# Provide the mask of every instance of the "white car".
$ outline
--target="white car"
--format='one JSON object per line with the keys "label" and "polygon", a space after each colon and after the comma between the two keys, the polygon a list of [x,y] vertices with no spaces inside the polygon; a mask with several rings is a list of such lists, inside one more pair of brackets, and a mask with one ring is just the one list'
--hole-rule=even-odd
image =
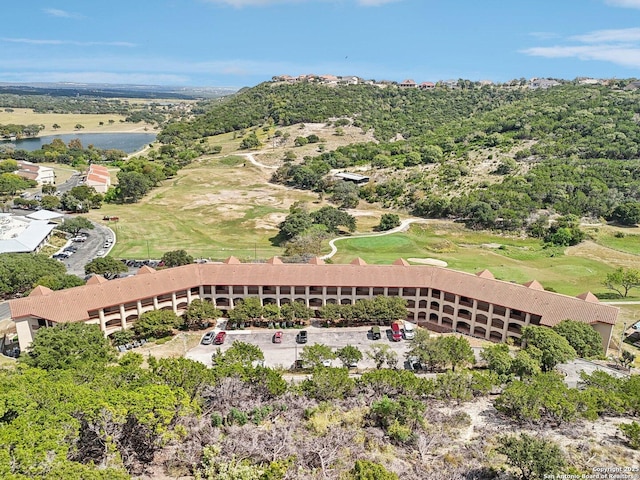
{"label": "white car", "polygon": [[97,252],[97,256],[101,257],[105,255],[105,250],[100,250]]}

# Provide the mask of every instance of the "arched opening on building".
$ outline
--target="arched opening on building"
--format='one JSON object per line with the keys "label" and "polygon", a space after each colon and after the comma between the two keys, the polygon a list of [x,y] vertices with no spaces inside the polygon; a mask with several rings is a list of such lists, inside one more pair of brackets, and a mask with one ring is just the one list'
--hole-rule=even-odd
{"label": "arched opening on building", "polygon": [[428,306],[428,302],[425,300],[420,300],[418,306],[419,308],[426,309]]}
{"label": "arched opening on building", "polygon": [[188,302],[184,301],[177,304],[177,309],[180,310],[186,310],[188,307]]}
{"label": "arched opening on building", "polygon": [[471,313],[469,310],[465,309],[459,309],[458,314],[458,318],[463,319],[468,321],[471,320]]}
{"label": "arched opening on building", "polygon": [[322,299],[318,298],[313,298],[309,299],[309,307],[312,308],[317,308],[322,306],[324,304],[323,303]]}
{"label": "arched opening on building", "polygon": [[280,304],[281,306],[287,304],[291,303],[291,299],[289,298],[281,298],[280,300]]}
{"label": "arched opening on building", "polygon": [[500,332],[492,331],[490,334],[489,340],[495,342],[501,342],[502,340],[502,333]]}
{"label": "arched opening on building", "polygon": [[233,305],[236,306],[240,303],[241,303],[245,300],[242,298],[238,297],[233,299]]}
{"label": "arched opening on building", "polygon": [[352,304],[352,300],[351,299],[347,299],[345,298],[346,299],[341,299],[340,305],[350,305]]}
{"label": "arched opening on building", "polygon": [[504,327],[504,323],[502,320],[495,318],[493,318],[491,322],[491,326],[492,328],[496,328],[502,330]]}
{"label": "arched opening on building", "polygon": [[486,329],[484,328],[485,327],[475,326],[473,334],[475,336],[484,338],[486,335]]}
{"label": "arched opening on building", "polygon": [[477,314],[476,317],[475,323],[478,324],[487,325],[488,319],[488,318],[486,315],[482,314]]}
{"label": "arched opening on building", "polygon": [[230,306],[229,301],[229,299],[225,297],[215,298],[215,303],[216,307],[228,307]]}
{"label": "arched opening on building", "polygon": [[517,336],[521,335],[521,331],[522,327],[519,323],[510,322],[508,325],[508,332],[511,333],[519,335]]}
{"label": "arched opening on building", "polygon": [[407,308],[411,308],[411,309],[415,308],[415,301],[413,300],[408,300],[407,303]]}
{"label": "arched opening on building", "polygon": [[138,319],[139,318],[137,314],[133,314],[126,317],[126,323],[129,325],[136,322]]}
{"label": "arched opening on building", "polygon": [[306,305],[306,300],[303,298],[296,298],[294,301],[298,303],[301,303]]}
{"label": "arched opening on building", "polygon": [[105,328],[108,329],[116,327],[122,327],[122,324],[121,319],[117,318],[119,319],[114,319],[110,320],[105,323]]}
{"label": "arched opening on building", "polygon": [[334,298],[330,298],[326,299],[326,304],[337,304],[337,300]]}
{"label": "arched opening on building", "polygon": [[[427,313],[425,312],[419,312],[417,317],[419,321],[420,320],[426,321],[427,317]],[[437,320],[437,315],[436,318]]]}
{"label": "arched opening on building", "polygon": [[453,329],[453,322],[451,318],[447,317],[442,317],[442,326],[446,328],[450,328]]}
{"label": "arched opening on building", "polygon": [[433,310],[439,310],[440,307],[439,302],[432,301],[430,305],[430,309]]}
{"label": "arched opening on building", "polygon": [[446,305],[446,303],[443,307],[443,312],[444,314],[453,315],[454,311],[454,308],[450,305]]}
{"label": "arched opening on building", "polygon": [[432,312],[429,316],[429,322],[432,323],[436,323],[436,325],[439,321],[439,318],[437,314],[433,313]]}
{"label": "arched opening on building", "polygon": [[277,300],[276,299],[271,297],[267,297],[262,300],[263,307],[264,305],[273,304],[277,304]]}
{"label": "arched opening on building", "polygon": [[456,331],[460,333],[466,334],[470,334],[470,325],[466,322],[462,321],[458,321],[456,325]]}

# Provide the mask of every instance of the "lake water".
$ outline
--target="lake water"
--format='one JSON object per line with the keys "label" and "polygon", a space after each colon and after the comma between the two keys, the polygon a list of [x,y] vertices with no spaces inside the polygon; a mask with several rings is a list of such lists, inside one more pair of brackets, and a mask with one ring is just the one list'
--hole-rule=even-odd
{"label": "lake water", "polygon": [[20,149],[28,151],[38,150],[44,145],[49,144],[55,139],[60,139],[67,145],[71,140],[76,139],[80,140],[84,148],[92,144],[95,148],[104,149],[116,149],[121,150],[127,153],[132,153],[140,150],[146,145],[155,141],[156,137],[156,133],[77,133],[73,134],[67,134],[51,135],[34,138],[21,139],[13,142],[2,142],[2,144],[14,144],[16,149]]}

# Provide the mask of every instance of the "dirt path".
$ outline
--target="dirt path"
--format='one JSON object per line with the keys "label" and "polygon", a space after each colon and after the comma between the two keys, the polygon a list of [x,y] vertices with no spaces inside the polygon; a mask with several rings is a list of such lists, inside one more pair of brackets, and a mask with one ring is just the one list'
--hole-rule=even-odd
{"label": "dirt path", "polygon": [[258,154],[262,152],[255,152],[253,153],[239,153],[236,155],[242,156],[248,159],[250,163],[258,167],[268,169],[276,169],[279,167],[275,166],[271,166],[263,164],[257,161],[254,156],[254,153]]}

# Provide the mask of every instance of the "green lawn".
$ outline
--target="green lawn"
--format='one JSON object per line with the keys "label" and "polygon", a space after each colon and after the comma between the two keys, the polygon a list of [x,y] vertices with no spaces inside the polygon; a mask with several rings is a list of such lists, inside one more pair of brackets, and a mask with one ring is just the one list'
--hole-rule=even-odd
{"label": "green lawn", "polygon": [[[605,262],[576,256],[567,256],[559,249],[543,249],[539,241],[532,239],[521,239],[465,230],[455,225],[448,228],[440,224],[435,226],[413,225],[408,232],[378,237],[345,239],[337,242],[338,252],[332,261],[336,263],[346,263],[357,257],[362,257],[367,263],[390,263],[399,258],[433,258],[445,261],[453,269],[475,273],[487,268],[499,279],[521,283],[536,279],[548,289],[552,289],[560,293],[576,295],[588,290],[598,294],[607,293],[601,283],[606,274],[615,268]],[[504,246],[498,249],[493,244],[499,244]]]}
{"label": "green lawn", "polygon": [[273,245],[270,239],[277,234],[277,224],[287,215],[290,204],[297,200],[314,201],[315,195],[307,192],[293,191],[268,184],[269,172],[265,172],[245,161],[244,157],[232,156],[223,158],[206,158],[194,163],[183,169],[173,178],[166,181],[138,203],[127,205],[105,204],[100,210],[89,212],[89,217],[100,223],[105,215],[119,217],[119,222],[109,224],[116,234],[117,242],[111,254],[118,258],[160,258],[164,252],[177,249],[185,249],[193,256],[220,260],[232,255],[244,260],[262,259],[281,254],[282,249]]}

